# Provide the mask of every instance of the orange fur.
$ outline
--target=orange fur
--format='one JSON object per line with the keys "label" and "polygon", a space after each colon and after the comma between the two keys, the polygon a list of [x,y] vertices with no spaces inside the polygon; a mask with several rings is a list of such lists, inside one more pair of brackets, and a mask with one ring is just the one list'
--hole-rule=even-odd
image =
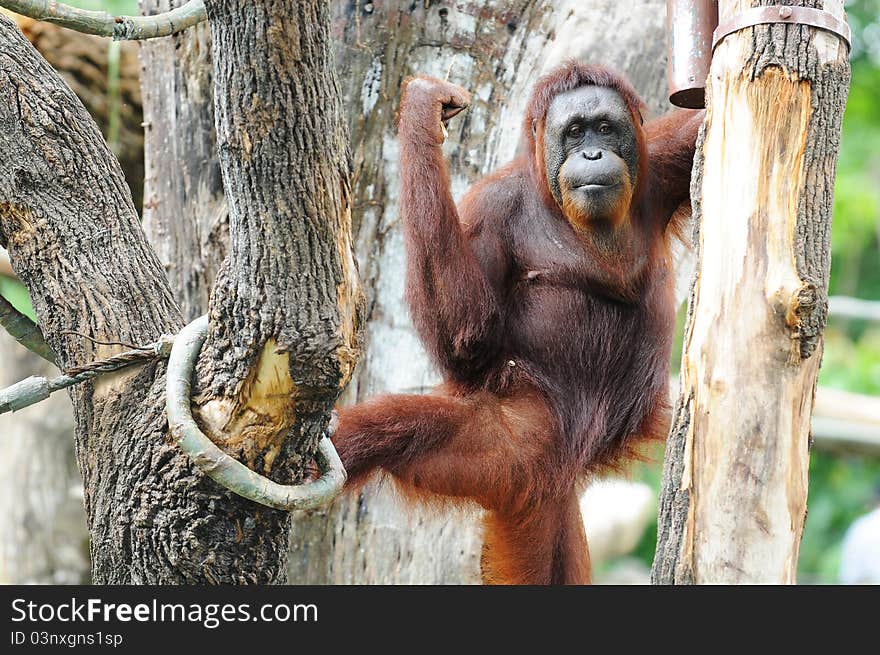
{"label": "orange fur", "polygon": [[[334,440],[354,488],[378,470],[394,476],[410,494],[434,494],[457,501],[474,501],[486,509],[483,569],[485,582],[519,584],[589,583],[589,556],[578,504],[578,490],[585,476],[618,464],[647,439],[661,438],[668,420],[667,385],[674,312],[667,226],[673,213],[687,198],[698,116],[684,111],[641,128],[641,100],[623,79],[606,69],[570,62],[537,83],[524,123],[524,155],[474,186],[456,208],[442,154],[442,122],[468,103],[467,92],[439,79],[419,78],[407,84],[399,113],[401,211],[407,248],[407,296],[416,329],[445,382],[428,395],[384,395],[341,410]],[[601,245],[593,234],[589,215],[575,217],[585,228],[577,231],[550,194],[542,163],[544,114],[555,95],[587,84],[611,87],[627,102],[637,135],[638,159],[636,178],[618,201],[625,219]]]}
{"label": "orange fur", "polygon": [[[624,170],[621,182],[622,187],[613,207],[608,210],[607,214],[602,218],[609,219],[613,228],[618,229],[628,216],[634,190],[628,171]],[[591,224],[594,219],[590,214],[584,213],[576,203],[572,201],[571,195],[572,191],[569,187],[563,186],[561,192],[563,202],[561,208],[567,219],[577,228],[584,231],[589,231],[592,226]]]}

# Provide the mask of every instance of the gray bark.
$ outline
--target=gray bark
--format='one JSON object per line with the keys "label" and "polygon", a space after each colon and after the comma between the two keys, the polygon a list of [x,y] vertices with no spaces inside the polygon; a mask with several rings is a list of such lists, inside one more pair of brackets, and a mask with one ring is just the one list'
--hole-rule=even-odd
{"label": "gray bark", "polygon": [[[56,25],[15,15],[16,23],[41,54],[73,90],[102,130],[106,139],[111,136],[114,110],[118,113],[118,129],[111,147],[119,160],[137,207],[142,203],[144,178],[143,138],[140,85],[138,77],[138,44],[134,42],[111,43],[105,38],[81,33]],[[118,48],[118,106],[114,109],[108,74],[111,47]]]}
{"label": "gray bark", "polygon": [[[214,128],[213,77],[211,66],[211,34],[208,24],[202,24],[171,37],[151,40],[141,43],[141,74],[144,110],[144,148],[146,175],[144,185],[144,228],[150,242],[164,266],[174,295],[186,320],[191,320],[207,311],[209,292],[229,248],[228,213],[224,196]],[[155,14],[183,5],[187,0],[141,0],[141,9],[143,14]]]}
{"label": "gray bark", "polygon": [[[0,582],[7,584],[32,583],[83,583],[89,580],[88,536],[82,498],[82,481],[77,468],[74,450],[74,421],[69,396],[58,393],[37,407],[0,418],[0,485],[0,523],[7,526],[0,540]],[[104,39],[21,17],[14,17],[24,34],[78,96],[106,136],[109,132],[108,69],[108,42]],[[116,152],[136,202],[141,198],[143,182],[143,134],[136,43],[123,43],[120,54],[119,105],[120,123]],[[0,356],[1,386],[11,384],[32,375],[57,375],[58,370],[26,352],[0,331]]]}
{"label": "gray bark", "polygon": [[[497,2],[492,0],[459,6],[452,3],[373,2],[334,2],[334,20],[337,59],[352,138],[354,161],[353,218],[358,258],[369,302],[365,357],[344,399],[355,403],[379,392],[425,390],[438,381],[411,325],[403,297],[405,255],[397,208],[398,182],[395,119],[401,81],[411,74],[431,74],[462,85],[474,94],[471,108],[450,126],[452,131],[444,147],[449,159],[454,193],[458,198],[472,182],[511,159],[519,139],[520,121],[530,88],[538,75],[567,57],[576,56],[626,73],[654,112],[666,110],[664,3],[659,0],[621,3],[610,0],[551,2]],[[371,484],[360,494],[339,499],[332,509],[294,518],[290,580],[305,583],[405,583],[450,584],[479,582],[480,536],[476,511],[410,507],[401,502],[391,484]]]}
{"label": "gray bark", "polygon": [[[229,261],[219,274],[209,307],[213,320],[205,351],[213,394],[230,397],[238,393],[267,339],[274,338],[278,352],[289,354],[291,375],[300,401],[297,412],[325,414],[350,378],[357,354],[350,339],[361,321],[359,298],[350,241],[350,194],[348,142],[332,60],[327,6],[319,1],[293,3],[268,0],[261,2],[209,2],[206,7],[212,28],[217,132],[221,166],[230,207],[231,248]],[[285,271],[300,273],[290,277]]]}
{"label": "gray bark", "polygon": [[[18,274],[29,290],[40,323],[63,368],[86,362],[111,351],[65,331],[77,331],[98,339],[145,343],[155,340],[163,331],[174,332],[181,322],[156,259],[147,246],[118,164],[80,102],[6,18],[0,18],[0,143],[6,165],[0,166],[0,239],[6,246]],[[92,539],[93,574],[97,581],[145,580],[148,572],[130,566],[133,553],[143,541],[133,537],[144,522],[137,512],[150,489],[138,486],[155,450],[162,447],[161,384],[156,380],[157,366],[147,368],[73,390],[78,458],[85,485],[85,502]]]}

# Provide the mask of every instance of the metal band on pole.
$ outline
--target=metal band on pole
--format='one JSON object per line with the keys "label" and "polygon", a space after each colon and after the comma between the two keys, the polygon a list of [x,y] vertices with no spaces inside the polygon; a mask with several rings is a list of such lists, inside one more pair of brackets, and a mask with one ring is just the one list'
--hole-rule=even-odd
{"label": "metal band on pole", "polygon": [[848,24],[826,11],[819,9],[804,7],[772,5],[774,6],[756,7],[745,10],[720,23],[713,33],[713,49],[728,35],[746,28],[762,24],[794,24],[807,25],[830,32],[843,39],[849,49],[851,46],[851,30]]}

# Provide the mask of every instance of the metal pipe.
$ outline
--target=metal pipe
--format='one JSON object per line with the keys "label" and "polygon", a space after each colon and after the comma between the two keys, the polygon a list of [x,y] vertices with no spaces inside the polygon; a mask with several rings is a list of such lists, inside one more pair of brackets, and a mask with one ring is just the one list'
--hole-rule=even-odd
{"label": "metal pipe", "polygon": [[667,0],[667,27],[669,100],[674,105],[687,108],[703,108],[705,104],[705,82],[708,75],[712,56],[712,34],[718,23],[718,0]]}

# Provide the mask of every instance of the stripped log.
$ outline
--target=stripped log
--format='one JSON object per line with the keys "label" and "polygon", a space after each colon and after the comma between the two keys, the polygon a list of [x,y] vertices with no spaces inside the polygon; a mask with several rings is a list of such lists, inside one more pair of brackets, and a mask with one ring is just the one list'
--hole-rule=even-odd
{"label": "stripped log", "polygon": [[[841,123],[849,79],[848,47],[838,36],[803,25],[774,24],[749,27],[726,37],[716,48],[707,86],[708,108],[692,186],[699,259],[692,287],[682,363],[680,396],[667,448],[653,577],[655,583],[793,583],[806,511],[810,423],[826,318],[832,197]],[[744,0],[721,0],[721,21],[757,3]],[[842,18],[842,1],[825,2],[825,9]],[[818,2],[795,2],[786,4],[817,6]]]}

